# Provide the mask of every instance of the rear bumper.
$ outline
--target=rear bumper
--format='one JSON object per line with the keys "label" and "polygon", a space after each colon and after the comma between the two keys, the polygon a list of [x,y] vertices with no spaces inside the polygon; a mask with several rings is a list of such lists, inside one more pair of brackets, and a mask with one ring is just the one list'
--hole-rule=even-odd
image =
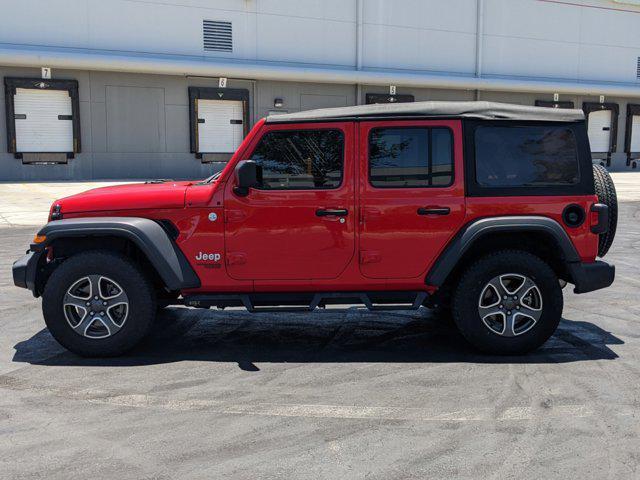
{"label": "rear bumper", "polygon": [[12,269],[14,284],[19,287],[29,289],[37,296],[36,287],[36,278],[38,263],[42,252],[28,252],[28,253],[15,262],[14,263]]}
{"label": "rear bumper", "polygon": [[597,261],[593,263],[569,263],[569,272],[572,278],[572,282],[575,286],[574,293],[580,294],[589,292],[608,287],[613,283],[615,276],[615,267],[603,261]]}

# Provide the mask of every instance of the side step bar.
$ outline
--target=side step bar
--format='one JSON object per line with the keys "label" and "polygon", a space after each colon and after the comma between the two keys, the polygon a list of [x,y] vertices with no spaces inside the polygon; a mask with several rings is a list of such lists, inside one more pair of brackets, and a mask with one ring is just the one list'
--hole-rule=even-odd
{"label": "side step bar", "polygon": [[363,305],[371,311],[396,310],[416,310],[425,303],[428,297],[427,292],[411,291],[398,291],[396,292],[322,292],[316,293],[310,292],[280,293],[222,294],[198,294],[186,296],[184,300],[184,305],[199,308],[207,308],[216,307],[222,309],[229,307],[244,307],[250,312],[309,312],[319,308],[324,308],[328,305]]}

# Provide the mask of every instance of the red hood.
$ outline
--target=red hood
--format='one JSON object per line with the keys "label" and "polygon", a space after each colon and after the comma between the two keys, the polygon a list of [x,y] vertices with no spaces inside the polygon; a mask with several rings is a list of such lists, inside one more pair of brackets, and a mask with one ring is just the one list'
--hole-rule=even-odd
{"label": "red hood", "polygon": [[151,208],[183,208],[185,204],[185,191],[192,182],[178,182],[171,181],[162,183],[139,183],[97,188],[57,200],[54,204],[60,204],[62,213],[72,213],[98,211],[142,209]]}

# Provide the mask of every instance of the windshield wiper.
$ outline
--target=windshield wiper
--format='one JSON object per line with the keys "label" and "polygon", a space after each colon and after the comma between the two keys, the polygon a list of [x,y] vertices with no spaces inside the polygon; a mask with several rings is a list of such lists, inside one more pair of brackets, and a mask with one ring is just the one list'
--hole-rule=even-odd
{"label": "windshield wiper", "polygon": [[213,181],[219,178],[222,172],[221,171],[212,175],[201,182],[199,183],[204,184],[210,183]]}

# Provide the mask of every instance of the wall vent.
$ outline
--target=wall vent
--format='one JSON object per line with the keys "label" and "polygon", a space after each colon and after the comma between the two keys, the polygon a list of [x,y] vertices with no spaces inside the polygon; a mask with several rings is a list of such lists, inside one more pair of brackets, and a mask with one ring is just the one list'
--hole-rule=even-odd
{"label": "wall vent", "polygon": [[638,57],[637,60],[637,79],[640,79],[640,57]]}
{"label": "wall vent", "polygon": [[205,51],[226,52],[233,52],[232,31],[232,23],[224,21],[203,20],[203,45]]}

